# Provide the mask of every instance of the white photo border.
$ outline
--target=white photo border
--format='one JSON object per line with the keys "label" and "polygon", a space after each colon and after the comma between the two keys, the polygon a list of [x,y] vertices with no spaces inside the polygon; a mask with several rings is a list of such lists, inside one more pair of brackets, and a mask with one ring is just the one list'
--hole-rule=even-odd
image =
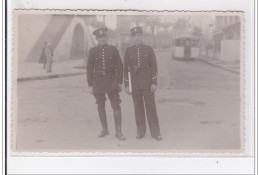
{"label": "white photo border", "polygon": [[[10,156],[10,126],[7,124],[8,141],[7,145],[8,167],[8,172],[13,174],[18,173],[62,173],[73,172],[73,174],[82,173],[121,173],[125,172],[130,173],[157,173],[198,173],[227,173],[252,174],[252,160],[254,160],[254,140],[253,136],[254,130],[252,130],[254,123],[254,117],[247,121],[248,127],[246,132],[249,136],[247,156],[234,158],[223,158],[215,157],[211,158],[185,157],[116,157],[33,157],[14,157]],[[119,0],[115,1],[118,3],[109,3],[104,0],[89,1],[85,0],[86,5],[89,2],[88,8],[81,6],[82,0],[76,0],[64,3],[62,0],[53,0],[49,4],[50,0],[40,1],[33,0],[29,1],[24,0],[16,1],[15,0],[7,2],[8,9],[7,13],[8,17],[8,32],[12,27],[12,12],[13,8],[53,9],[116,9],[131,9],[156,10],[164,10],[160,8],[166,8],[166,10],[184,10],[196,11],[195,6],[197,6],[198,10],[236,11],[245,11],[245,53],[246,57],[253,58],[254,52],[249,52],[255,49],[252,41],[254,38],[254,27],[252,19],[254,8],[254,3],[252,4],[245,0],[218,0],[217,6],[214,6],[217,0],[208,2],[200,0],[182,0],[184,6],[177,4],[173,9],[169,4],[179,1],[177,0],[170,1],[156,0],[145,1],[135,0],[131,1]],[[254,74],[254,69],[249,69],[249,71],[246,75],[246,77],[250,82],[245,87],[248,91],[248,93],[253,93],[246,103],[247,106],[254,108],[254,98],[255,92],[250,92],[249,89],[252,90],[252,84],[254,84],[254,79],[248,77]],[[12,40],[11,31],[8,34],[8,61],[12,54],[10,44]],[[248,63],[250,68],[255,65],[253,60],[250,59]],[[7,66],[8,76],[9,77],[11,68],[9,62]],[[184,169],[180,168],[176,168],[178,164],[180,167],[180,161],[184,165]],[[115,169],[116,162],[120,162],[120,168]],[[203,168],[196,166],[198,162],[203,163]],[[199,2],[203,2],[212,8],[203,5],[201,7]],[[255,114],[253,109],[246,109],[250,111],[250,115]],[[143,6],[144,2],[149,4],[148,8]],[[7,114],[10,114],[10,104],[8,107]],[[130,166],[121,164],[126,161]],[[143,163],[145,162],[151,162],[150,166]],[[232,7],[227,5],[227,3],[233,3]],[[156,165],[156,163],[160,163],[158,167],[151,167]],[[99,168],[99,163],[102,162],[102,168]],[[10,97],[10,90],[7,90],[8,94],[6,94]],[[73,161],[74,166],[66,166],[71,164]],[[44,163],[46,167],[39,167]],[[125,6],[125,3],[129,3],[129,6]],[[10,123],[10,119],[8,115],[8,123]],[[104,6],[107,2],[109,5],[105,7]],[[155,5],[159,2],[161,6]],[[10,78],[8,79],[8,84],[10,84]],[[157,2],[153,4],[150,2],[152,1]],[[137,168],[133,170],[135,164]],[[190,167],[187,171],[185,167]],[[86,168],[86,164],[89,165],[87,169]],[[114,5],[114,8],[109,8]],[[58,163],[62,160],[63,163]],[[136,165],[138,162],[140,166]],[[163,167],[167,169],[162,170]],[[247,6],[240,5],[242,4]]]}

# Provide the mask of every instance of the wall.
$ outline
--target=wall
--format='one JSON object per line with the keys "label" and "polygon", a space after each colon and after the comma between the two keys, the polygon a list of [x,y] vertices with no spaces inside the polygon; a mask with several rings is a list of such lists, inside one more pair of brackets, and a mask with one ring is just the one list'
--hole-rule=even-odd
{"label": "wall", "polygon": [[79,24],[81,25],[83,29],[85,34],[84,39],[85,44],[87,44],[86,56],[87,55],[88,55],[87,53],[89,49],[89,47],[93,47],[93,42],[91,38],[92,37],[90,32],[89,30],[89,26],[88,26],[83,18],[76,16],[72,19],[72,20],[58,44],[54,52],[55,58],[55,60],[66,60],[71,58],[71,48],[73,33],[74,29],[77,24]]}
{"label": "wall", "polygon": [[222,49],[221,56],[221,60],[225,62],[239,61],[240,59],[240,40],[222,40],[221,43],[221,51]]}
{"label": "wall", "polygon": [[53,15],[37,15],[23,14],[18,16],[18,60],[19,62],[23,62],[27,57],[29,53],[30,52],[37,41],[40,35],[46,27],[48,24],[52,16]]}

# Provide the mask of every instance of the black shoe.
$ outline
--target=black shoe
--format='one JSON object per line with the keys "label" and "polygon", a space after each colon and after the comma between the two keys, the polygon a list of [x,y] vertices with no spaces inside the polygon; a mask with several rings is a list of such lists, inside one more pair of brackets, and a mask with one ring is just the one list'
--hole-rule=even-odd
{"label": "black shoe", "polygon": [[145,136],[144,135],[142,136],[138,134],[136,136],[137,139],[141,139]]}
{"label": "black shoe", "polygon": [[104,137],[109,134],[108,130],[107,129],[103,129],[102,132],[97,136],[100,137]]}
{"label": "black shoe", "polygon": [[123,133],[116,133],[116,138],[117,138],[122,141],[126,140],[125,139],[125,137],[121,134]]}
{"label": "black shoe", "polygon": [[152,136],[154,139],[159,141],[163,139],[162,138],[161,135],[157,135],[159,136]]}

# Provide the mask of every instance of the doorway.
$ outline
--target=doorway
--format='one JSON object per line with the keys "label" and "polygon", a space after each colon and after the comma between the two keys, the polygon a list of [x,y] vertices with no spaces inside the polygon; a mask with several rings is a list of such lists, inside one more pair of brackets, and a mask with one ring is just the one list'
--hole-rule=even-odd
{"label": "doorway", "polygon": [[73,33],[72,43],[71,48],[71,59],[84,59],[85,52],[84,45],[85,45],[84,42],[84,38],[85,36],[84,31],[81,25],[81,24],[78,23],[75,27]]}

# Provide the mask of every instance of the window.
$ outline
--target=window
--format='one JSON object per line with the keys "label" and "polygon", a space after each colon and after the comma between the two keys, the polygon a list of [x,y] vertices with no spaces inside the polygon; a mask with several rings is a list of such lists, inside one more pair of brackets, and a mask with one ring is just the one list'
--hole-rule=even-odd
{"label": "window", "polygon": [[185,44],[185,40],[177,39],[175,43],[175,46],[180,47],[180,46],[184,46]]}

